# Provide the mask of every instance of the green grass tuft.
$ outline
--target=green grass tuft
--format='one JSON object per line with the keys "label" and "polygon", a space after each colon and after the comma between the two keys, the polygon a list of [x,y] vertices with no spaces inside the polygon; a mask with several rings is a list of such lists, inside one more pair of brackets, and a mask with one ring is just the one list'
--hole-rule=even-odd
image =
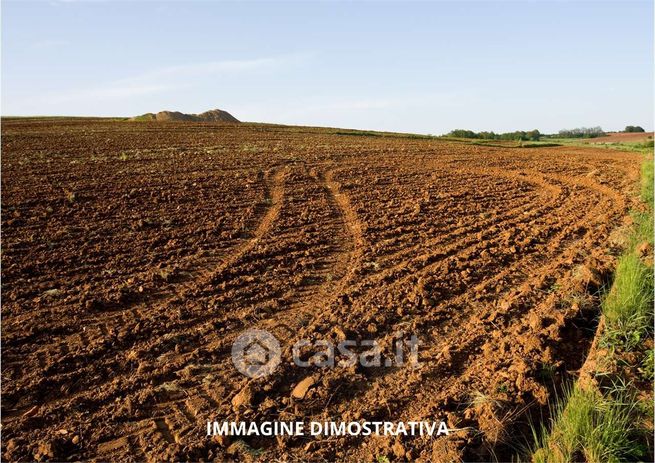
{"label": "green grass tuft", "polygon": [[652,277],[652,271],[636,253],[627,253],[620,258],[616,269],[614,282],[610,291],[602,303],[602,310],[606,323],[606,329],[602,341],[605,346],[619,346],[624,349],[631,350],[638,345],[652,324],[652,296],[653,292]]}
{"label": "green grass tuft", "polygon": [[652,213],[653,208],[654,192],[654,178],[653,159],[651,158],[643,162],[642,167],[642,179],[641,198],[643,202],[647,204]]}
{"label": "green grass tuft", "polygon": [[633,232],[629,238],[629,244],[631,250],[644,243],[649,243],[652,247],[654,233],[652,212],[633,212],[632,217],[634,225]]}
{"label": "green grass tuft", "polygon": [[638,444],[641,431],[635,425],[637,412],[636,403],[625,388],[617,389],[611,397],[605,397],[597,391],[589,391],[573,386],[553,411],[555,418],[549,433],[544,427],[534,434],[539,448],[533,453],[533,462],[538,463],[567,463],[575,461],[583,461],[591,463],[620,462],[643,457],[644,449]]}

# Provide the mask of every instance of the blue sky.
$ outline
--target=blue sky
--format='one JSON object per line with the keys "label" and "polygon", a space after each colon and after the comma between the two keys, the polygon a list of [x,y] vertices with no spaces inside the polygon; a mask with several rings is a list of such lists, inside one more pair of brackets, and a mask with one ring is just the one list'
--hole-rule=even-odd
{"label": "blue sky", "polygon": [[165,109],[196,113],[217,107],[229,111],[240,120],[441,134],[455,128],[502,131],[537,128],[545,132],[580,126],[600,126],[609,131],[629,125],[653,126],[653,2],[599,1],[374,2],[180,2],[2,1],[2,114],[7,115],[74,115],[127,116]]}

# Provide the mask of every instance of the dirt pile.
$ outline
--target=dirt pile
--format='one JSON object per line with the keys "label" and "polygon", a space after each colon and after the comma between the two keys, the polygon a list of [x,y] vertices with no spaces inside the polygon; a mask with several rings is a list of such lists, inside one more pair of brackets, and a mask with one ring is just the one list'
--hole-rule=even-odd
{"label": "dirt pile", "polygon": [[213,122],[226,122],[239,123],[240,121],[233,116],[227,112],[219,109],[214,109],[202,113],[196,116],[200,121]]}
{"label": "dirt pile", "polygon": [[229,113],[219,109],[214,109],[198,114],[187,114],[176,111],[161,111],[155,114],[153,113],[148,113],[131,118],[130,120],[147,121],[161,121],[168,122],[172,121],[193,122],[218,122],[239,123],[241,122]]}

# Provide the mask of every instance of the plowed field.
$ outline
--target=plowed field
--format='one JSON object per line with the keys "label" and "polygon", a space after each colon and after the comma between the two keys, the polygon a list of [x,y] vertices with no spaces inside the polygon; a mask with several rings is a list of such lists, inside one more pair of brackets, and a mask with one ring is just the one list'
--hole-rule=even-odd
{"label": "plowed field", "polygon": [[[2,121],[2,452],[6,460],[87,459],[110,461],[249,459],[374,460],[379,457],[430,461],[487,460],[493,455],[511,455],[530,415],[543,409],[555,383],[579,369],[593,335],[594,295],[614,263],[638,178],[639,155],[595,148],[498,148],[405,137],[351,136],[328,130],[249,125],[229,126],[198,123],[141,123],[63,119]],[[446,420],[451,431],[449,437],[400,439],[384,437],[249,437],[240,442],[206,437],[206,420],[254,421]],[[297,339],[374,339],[387,346],[399,331],[419,338],[419,366],[300,368],[291,362],[291,346]],[[283,361],[270,376],[251,380],[235,369],[230,356],[233,341],[247,328],[266,329],[280,341]],[[294,386],[310,375],[315,381],[302,400],[291,396]]]}

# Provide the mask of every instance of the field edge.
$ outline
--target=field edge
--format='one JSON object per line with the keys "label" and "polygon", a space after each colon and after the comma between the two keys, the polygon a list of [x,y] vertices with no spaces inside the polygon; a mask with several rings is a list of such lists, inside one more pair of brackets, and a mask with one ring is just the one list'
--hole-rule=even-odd
{"label": "field edge", "polygon": [[653,276],[653,152],[646,147],[643,151],[646,155],[642,164],[640,197],[643,203],[643,210],[632,211],[633,224],[627,247],[618,260],[612,285],[602,301],[600,319],[593,346],[576,382],[564,387],[564,393],[550,404],[550,423],[531,424],[535,444],[530,452],[530,460],[535,463],[563,463],[573,461],[652,461],[653,455],[652,439],[653,425]]}

